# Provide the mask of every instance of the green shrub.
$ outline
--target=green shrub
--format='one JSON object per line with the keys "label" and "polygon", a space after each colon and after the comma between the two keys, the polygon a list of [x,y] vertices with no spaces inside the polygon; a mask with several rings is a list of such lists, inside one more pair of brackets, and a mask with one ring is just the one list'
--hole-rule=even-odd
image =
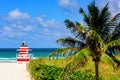
{"label": "green shrub", "polygon": [[31,75],[34,79],[35,80],[58,80],[58,77],[62,70],[63,69],[55,66],[51,66],[45,65],[38,63],[35,62],[37,61],[31,61],[29,65],[28,64],[29,68],[29,71]]}
{"label": "green shrub", "polygon": [[[85,73],[78,71],[75,72],[70,75],[70,80],[95,80],[95,77],[90,74]],[[103,80],[101,77],[99,80]]]}

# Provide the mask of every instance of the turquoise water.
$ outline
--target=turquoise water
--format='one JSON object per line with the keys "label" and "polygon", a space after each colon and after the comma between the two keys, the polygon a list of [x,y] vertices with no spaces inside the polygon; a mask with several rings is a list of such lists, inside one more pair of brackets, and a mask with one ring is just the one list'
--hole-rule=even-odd
{"label": "turquoise water", "polygon": [[[16,54],[20,53],[17,51],[17,48],[0,48],[0,62],[15,62],[16,60]],[[46,57],[48,57],[51,52],[57,49],[55,48],[31,48],[30,54],[34,55],[33,56],[33,58]]]}

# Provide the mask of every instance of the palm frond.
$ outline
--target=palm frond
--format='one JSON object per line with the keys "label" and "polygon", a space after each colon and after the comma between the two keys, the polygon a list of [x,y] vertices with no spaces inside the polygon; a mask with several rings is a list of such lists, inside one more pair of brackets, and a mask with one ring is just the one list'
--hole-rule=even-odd
{"label": "palm frond", "polygon": [[113,47],[109,47],[106,52],[112,54],[120,54],[120,46],[111,46]]}
{"label": "palm frond", "polygon": [[120,22],[111,32],[109,35],[110,36],[106,36],[108,37],[103,41],[106,43],[107,43],[113,40],[117,40],[120,39]]}
{"label": "palm frond", "polygon": [[91,51],[87,49],[83,49],[77,53],[74,57],[73,61],[67,64],[63,71],[62,72],[59,77],[60,80],[69,80],[69,77],[71,73],[77,69],[79,69],[81,67],[85,66],[85,65],[87,62],[88,55],[89,57],[91,55]]}
{"label": "palm frond", "polygon": [[104,53],[101,57],[101,61],[107,64],[113,65],[114,67],[115,64],[114,60],[109,56],[108,55]]}
{"label": "palm frond", "polygon": [[120,23],[119,23],[114,30],[113,34],[111,38],[113,40],[115,40],[120,39]]}
{"label": "palm frond", "polygon": [[83,15],[84,19],[84,20],[89,27],[90,25],[90,16],[86,14],[88,13],[84,13],[86,12],[81,8],[80,7],[79,13],[81,13]]}
{"label": "palm frond", "polygon": [[[118,68],[120,65],[120,59],[116,58],[116,54],[107,53],[106,51],[106,54],[116,63],[117,63]],[[120,57],[120,56],[119,55],[119,57]]]}
{"label": "palm frond", "polygon": [[117,26],[118,22],[118,21],[120,18],[120,13],[116,14],[109,22],[108,25],[111,26]]}
{"label": "palm frond", "polygon": [[103,45],[103,39],[101,37],[96,31],[92,30],[90,31],[92,32],[90,32],[88,37],[86,43],[90,49],[91,49],[96,52],[96,50],[101,49],[99,48],[103,48],[104,43]]}
{"label": "palm frond", "polygon": [[88,55],[89,57],[92,53],[92,51],[89,51],[91,50],[84,48],[86,49],[83,49],[76,54],[74,60],[75,62],[80,61],[83,63],[87,62]]}
{"label": "palm frond", "polygon": [[120,40],[116,40],[112,41],[105,45],[104,50],[105,48],[105,51],[108,49],[116,47],[120,47]]}
{"label": "palm frond", "polygon": [[96,39],[99,43],[103,41],[103,40],[99,34],[94,30],[91,30],[90,35],[88,35],[92,38],[90,39]]}
{"label": "palm frond", "polygon": [[90,27],[89,25],[90,29],[97,31],[98,27],[97,23],[98,25],[98,22],[99,10],[97,6],[95,6],[95,2],[92,2],[89,6],[88,4],[88,9],[90,17]]}
{"label": "palm frond", "polygon": [[64,21],[67,28],[68,29],[76,36],[74,37],[77,37],[85,39],[86,38],[86,34],[87,32],[86,28],[79,23],[77,22],[75,23],[67,19]]}
{"label": "palm frond", "polygon": [[57,43],[59,43],[63,45],[61,46],[70,47],[70,46],[75,47],[84,48],[85,44],[83,42],[70,37],[66,37],[68,38],[62,38],[57,40]]}
{"label": "palm frond", "polygon": [[106,38],[109,33],[111,29],[112,28],[108,27],[108,22],[109,24],[111,14],[110,13],[108,9],[108,5],[107,3],[101,11],[99,15],[98,24],[99,24],[99,28],[98,33],[101,35],[102,39],[106,39]]}
{"label": "palm frond", "polygon": [[49,57],[54,57],[59,55],[66,56],[64,55],[69,55],[73,53],[74,54],[82,49],[78,48],[79,47],[64,47],[66,48],[61,48],[56,50],[51,53],[50,53]]}

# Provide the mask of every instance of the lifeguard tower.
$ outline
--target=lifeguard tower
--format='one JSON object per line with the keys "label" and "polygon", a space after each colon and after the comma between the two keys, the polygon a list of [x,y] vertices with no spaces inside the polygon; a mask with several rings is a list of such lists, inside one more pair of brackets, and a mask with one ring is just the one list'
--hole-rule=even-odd
{"label": "lifeguard tower", "polygon": [[16,55],[17,61],[19,63],[27,63],[31,60],[32,56],[33,55],[29,54],[29,52],[30,50],[25,41],[24,40],[20,48],[19,49],[18,48],[19,54]]}

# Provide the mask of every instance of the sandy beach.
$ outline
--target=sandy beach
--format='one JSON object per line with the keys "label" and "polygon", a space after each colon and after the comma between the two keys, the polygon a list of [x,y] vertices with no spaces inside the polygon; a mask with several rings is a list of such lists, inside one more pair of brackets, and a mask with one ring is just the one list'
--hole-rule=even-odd
{"label": "sandy beach", "polygon": [[0,63],[0,80],[30,80],[30,77],[28,71],[27,73],[26,64],[25,63],[21,64],[15,63]]}

